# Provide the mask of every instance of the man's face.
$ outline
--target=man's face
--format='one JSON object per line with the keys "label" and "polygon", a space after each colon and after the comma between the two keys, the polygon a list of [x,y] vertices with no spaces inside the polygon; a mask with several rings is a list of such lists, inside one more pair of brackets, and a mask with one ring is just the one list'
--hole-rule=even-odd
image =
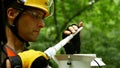
{"label": "man's face", "polygon": [[18,22],[17,26],[18,28],[18,32],[19,36],[25,40],[26,41],[32,41],[30,42],[36,41],[40,31],[40,29],[44,27],[45,25],[43,20],[44,16],[44,15],[43,11],[36,9],[30,8],[28,9],[24,12],[23,13],[19,19]]}

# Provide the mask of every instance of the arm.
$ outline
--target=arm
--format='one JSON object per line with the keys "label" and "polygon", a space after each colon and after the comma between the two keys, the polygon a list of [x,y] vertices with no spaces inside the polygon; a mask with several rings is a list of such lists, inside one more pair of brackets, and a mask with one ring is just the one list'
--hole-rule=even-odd
{"label": "arm", "polygon": [[11,64],[8,58],[6,61],[6,68],[11,68]]}

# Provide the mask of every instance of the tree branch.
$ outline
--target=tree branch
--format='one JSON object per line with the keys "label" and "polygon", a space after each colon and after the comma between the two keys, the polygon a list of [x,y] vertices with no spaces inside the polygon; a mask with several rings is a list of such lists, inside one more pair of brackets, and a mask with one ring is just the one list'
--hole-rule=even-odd
{"label": "tree branch", "polygon": [[68,17],[66,21],[65,19],[65,22],[63,23],[65,23],[61,29],[60,32],[66,28],[66,25],[76,17],[81,15],[83,12],[92,7],[95,3],[99,1],[100,0],[94,0],[96,1],[93,0],[94,2],[86,6],[81,10],[80,10],[73,15],[73,16],[69,18]]}

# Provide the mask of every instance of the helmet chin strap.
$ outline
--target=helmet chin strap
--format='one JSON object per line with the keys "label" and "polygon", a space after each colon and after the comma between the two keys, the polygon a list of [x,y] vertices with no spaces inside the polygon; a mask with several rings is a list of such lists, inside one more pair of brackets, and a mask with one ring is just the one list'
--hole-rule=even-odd
{"label": "helmet chin strap", "polygon": [[13,22],[13,25],[10,25],[8,22],[7,25],[11,30],[14,34],[14,36],[15,34],[17,38],[22,42],[26,44],[26,46],[30,46],[29,45],[28,41],[26,41],[21,37],[19,36],[18,31],[16,24],[17,24],[20,17],[25,10],[24,10],[20,11],[20,12],[16,17]]}

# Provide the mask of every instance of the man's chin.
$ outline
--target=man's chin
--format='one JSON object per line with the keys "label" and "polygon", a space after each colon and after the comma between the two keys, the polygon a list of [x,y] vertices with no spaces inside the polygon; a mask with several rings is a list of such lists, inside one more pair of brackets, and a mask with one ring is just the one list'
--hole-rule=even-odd
{"label": "man's chin", "polygon": [[37,40],[36,38],[35,40],[31,40],[31,42],[36,42]]}
{"label": "man's chin", "polygon": [[36,42],[38,40],[36,39],[32,39],[28,40],[28,42]]}

